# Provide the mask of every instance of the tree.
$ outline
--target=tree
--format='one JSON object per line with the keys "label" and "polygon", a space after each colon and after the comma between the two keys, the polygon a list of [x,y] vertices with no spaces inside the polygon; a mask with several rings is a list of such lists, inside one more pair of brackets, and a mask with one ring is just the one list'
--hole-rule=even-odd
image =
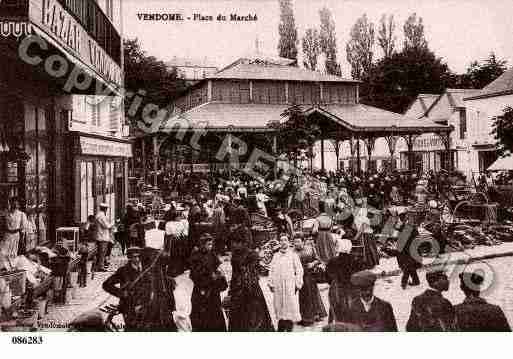
{"label": "tree", "polygon": [[315,141],[320,137],[320,127],[309,122],[307,117],[302,109],[300,105],[292,105],[281,114],[282,117],[287,118],[286,122],[280,123],[280,121],[272,121],[267,125],[271,128],[278,130],[278,145],[284,152],[288,158],[295,161],[301,152],[301,150],[305,150],[314,145]]}
{"label": "tree", "polygon": [[279,55],[281,57],[290,59],[297,60],[297,53],[298,55],[297,44],[298,41],[297,36],[297,29],[296,29],[293,11],[291,0],[280,0],[280,17],[281,21],[279,25],[279,34],[280,36],[278,45]]}
{"label": "tree", "polygon": [[395,53],[389,58],[382,58],[372,69],[367,84],[367,91],[362,94],[362,102],[394,112],[403,113],[414,98],[420,93],[440,93],[452,83],[453,75],[447,65],[431,51],[426,47],[422,48],[408,48],[399,53]]}
{"label": "tree", "polygon": [[496,118],[493,125],[492,129],[492,133],[497,141],[497,153],[501,156],[509,156],[513,151],[513,108],[508,106],[503,111],[503,115]]}
{"label": "tree", "polygon": [[383,14],[380,21],[380,26],[377,38],[379,46],[382,48],[385,58],[391,57],[395,51],[395,46],[396,36],[394,35],[395,29],[394,15],[389,15],[388,18]]}
{"label": "tree", "polygon": [[316,70],[317,68],[318,57],[320,53],[320,42],[319,31],[316,29],[310,28],[306,30],[306,31],[304,36],[302,40],[302,47],[304,58],[304,66],[311,70]]}
{"label": "tree", "polygon": [[492,51],[488,58],[481,63],[477,61],[473,61],[468,68],[466,73],[461,76],[462,87],[468,88],[481,89],[483,88],[500,76],[507,68],[507,61],[498,59]]}
{"label": "tree", "polygon": [[332,18],[331,12],[328,8],[324,7],[319,11],[320,19],[320,45],[321,51],[325,56],[325,68],[327,73],[339,76],[341,76],[341,69],[340,65],[337,61],[337,54],[336,35],[335,24]]}
{"label": "tree", "polygon": [[408,18],[405,23],[403,27],[404,35],[404,49],[423,49],[429,47],[425,38],[423,21],[422,17],[417,18],[416,13],[412,13]]}
{"label": "tree", "polygon": [[346,51],[347,59],[351,67],[351,74],[354,79],[363,79],[368,75],[372,66],[374,42],[375,40],[374,24],[368,21],[366,14],[358,19],[351,29],[350,39],[346,46]]}
{"label": "tree", "polygon": [[179,93],[185,89],[185,85],[184,81],[178,78],[175,69],[171,69],[162,61],[158,60],[152,56],[148,56],[141,47],[137,38],[124,40],[124,57],[125,79],[125,86],[127,94],[127,99],[125,103],[127,114],[129,113],[128,109],[131,105],[131,97],[140,91],[143,92],[143,101],[135,116],[130,115],[136,122],[146,104],[153,104],[161,108],[166,108],[170,103]]}

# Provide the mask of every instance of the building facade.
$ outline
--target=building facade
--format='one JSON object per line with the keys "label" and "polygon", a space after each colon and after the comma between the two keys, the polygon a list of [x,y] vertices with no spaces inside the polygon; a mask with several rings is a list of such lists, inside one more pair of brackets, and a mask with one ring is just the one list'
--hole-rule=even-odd
{"label": "building facade", "polygon": [[205,59],[179,58],[175,56],[172,60],[165,64],[171,68],[176,68],[177,76],[182,79],[187,83],[185,84],[191,85],[212,75],[216,73],[218,69],[215,65],[209,62]]}
{"label": "building facade", "polygon": [[126,197],[126,159],[131,156],[131,144],[123,139],[123,108],[120,90],[123,84],[122,55],[122,8],[120,0],[85,1],[59,0],[19,0],[0,2],[0,21],[4,30],[0,39],[2,55],[0,70],[0,207],[5,208],[8,196],[17,196],[24,210],[32,209],[37,212],[37,224],[40,243],[52,240],[58,227],[76,225],[84,221],[88,214],[94,214],[100,202],[111,202],[111,218],[116,216]]}
{"label": "building facade", "polygon": [[[453,126],[454,130],[450,136],[450,152],[445,151],[444,139],[434,134],[425,134],[417,137],[414,142],[414,158],[415,168],[419,171],[439,171],[443,169],[452,169],[462,172],[470,181],[474,171],[470,159],[473,155],[470,143],[468,112],[463,99],[478,92],[480,90],[464,89],[453,89],[449,88],[439,95],[420,94],[406,112],[406,116],[414,116],[421,120],[428,120],[440,124]],[[401,168],[407,167],[406,145],[402,142],[399,146]]]}
{"label": "building facade", "polygon": [[492,132],[495,119],[503,115],[503,110],[507,107],[513,107],[513,69],[509,69],[498,78],[481,90],[471,96],[466,97],[464,100],[467,111],[468,133],[468,144],[471,154],[468,159],[468,164],[474,172],[481,172],[486,171],[491,164],[497,160],[498,156],[496,150],[496,141]]}

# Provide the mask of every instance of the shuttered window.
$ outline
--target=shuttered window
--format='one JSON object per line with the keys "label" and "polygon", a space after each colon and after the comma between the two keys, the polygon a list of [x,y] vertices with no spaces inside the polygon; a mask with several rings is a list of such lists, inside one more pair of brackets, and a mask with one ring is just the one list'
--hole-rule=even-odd
{"label": "shuttered window", "polygon": [[466,138],[467,126],[466,109],[461,109],[460,112],[460,118],[459,129],[460,139],[464,139]]}

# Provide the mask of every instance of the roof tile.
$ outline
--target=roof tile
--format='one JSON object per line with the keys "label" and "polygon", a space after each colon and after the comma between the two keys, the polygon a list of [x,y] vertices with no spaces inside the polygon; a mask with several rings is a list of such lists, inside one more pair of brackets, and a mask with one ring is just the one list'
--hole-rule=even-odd
{"label": "roof tile", "polygon": [[252,80],[302,81],[323,82],[360,82],[356,80],[346,79],[341,77],[318,72],[293,66],[254,64],[240,63],[235,65],[208,77],[210,79],[229,79]]}
{"label": "roof tile", "polygon": [[[232,127],[244,129],[256,128],[257,129],[266,128],[269,122],[282,119],[281,115],[286,109],[288,105],[280,104],[235,104],[212,102],[194,108],[178,116],[173,117],[161,126],[160,130],[165,132],[171,130],[179,118],[185,120],[192,126],[221,129]],[[374,107],[361,104],[353,104],[351,105],[321,105],[320,109],[327,112],[354,127],[361,128],[378,128],[395,126],[399,128],[406,127],[426,128],[440,126],[426,119],[420,120]],[[302,108],[307,110],[306,106]]]}
{"label": "roof tile", "polygon": [[497,96],[506,93],[513,92],[513,67],[512,69],[507,70],[500,76],[492,82],[477,93],[471,96],[464,98],[467,99],[471,99],[485,97]]}

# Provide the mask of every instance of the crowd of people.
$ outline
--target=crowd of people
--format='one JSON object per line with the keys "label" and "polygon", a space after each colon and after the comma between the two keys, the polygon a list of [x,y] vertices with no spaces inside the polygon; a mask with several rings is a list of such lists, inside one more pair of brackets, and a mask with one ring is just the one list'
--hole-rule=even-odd
{"label": "crowd of people", "polygon": [[[235,177],[229,180],[200,178],[194,194],[161,206],[159,221],[151,216],[156,213],[140,204],[128,204],[126,213],[118,224],[117,238],[129,261],[104,283],[103,289],[120,298],[120,309],[125,319],[125,330],[260,331],[291,331],[295,323],[306,327],[328,318],[327,331],[340,330],[398,331],[392,304],[374,296],[373,290],[377,277],[372,271],[379,263],[382,250],[396,258],[403,273],[400,283],[403,289],[421,284],[417,271],[422,265],[411,249],[412,242],[419,234],[419,220],[399,208],[409,204],[426,206],[428,214],[423,217],[421,227],[429,230],[443,253],[446,242],[440,227],[437,203],[431,195],[441,193],[449,184],[464,180],[460,176],[447,173],[417,175],[395,172],[368,174],[360,178],[346,173],[319,174],[306,181],[292,177],[276,191],[273,181],[251,181]],[[510,330],[501,308],[486,303],[478,294],[483,278],[476,274],[462,274],[461,287],[467,297],[464,303],[454,306],[441,295],[449,283],[442,270],[425,275],[430,289],[414,300],[407,329],[412,331],[437,330]],[[253,233],[250,213],[258,213],[272,222],[276,231],[277,245],[269,265],[268,275],[262,279],[262,245]],[[174,278],[188,271],[193,286],[189,312],[172,296],[176,290]],[[315,207],[316,215],[309,231],[296,224],[288,214],[290,205],[295,203],[302,210]],[[329,306],[325,306],[318,288],[318,283],[327,283],[329,287]],[[99,249],[98,268],[105,268],[109,245]],[[101,210],[94,220],[94,226],[110,230],[114,224],[103,224]],[[396,209],[391,210],[384,226],[376,217],[382,216],[382,209],[391,206]],[[486,320],[468,320],[468,311],[487,314]],[[272,308],[265,302],[265,285],[272,293]],[[222,259],[230,259],[231,276],[223,270]],[[96,230],[97,240],[101,241],[101,231]],[[158,246],[151,245],[156,235]],[[320,198],[319,202],[311,201],[312,197]],[[274,315],[276,328],[271,319]]]}

